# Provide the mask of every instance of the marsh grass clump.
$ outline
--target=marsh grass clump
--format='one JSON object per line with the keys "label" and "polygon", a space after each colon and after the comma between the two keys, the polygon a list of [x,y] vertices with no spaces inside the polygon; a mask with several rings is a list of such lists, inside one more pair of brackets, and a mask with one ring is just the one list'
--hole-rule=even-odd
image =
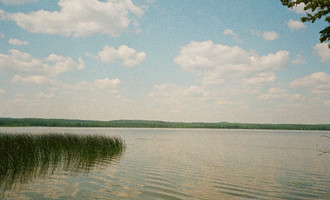
{"label": "marsh grass clump", "polygon": [[110,161],[114,158],[120,156],[125,147],[124,141],[118,137],[109,137],[102,135],[88,135],[66,134],[0,134],[0,190],[4,191],[13,188],[18,183],[27,182],[35,178],[42,177],[52,174],[58,169],[67,171],[80,172],[87,172],[93,169],[96,164]]}

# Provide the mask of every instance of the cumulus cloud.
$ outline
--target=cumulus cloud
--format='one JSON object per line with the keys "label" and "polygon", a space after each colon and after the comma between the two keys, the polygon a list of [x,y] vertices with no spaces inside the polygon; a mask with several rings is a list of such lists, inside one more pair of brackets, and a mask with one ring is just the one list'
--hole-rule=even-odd
{"label": "cumulus cloud", "polygon": [[[67,72],[73,70],[81,70],[85,68],[85,64],[81,58],[78,58],[78,63],[75,62],[71,57],[67,57],[59,55],[54,54],[50,54],[48,57],[44,58],[44,62],[42,70],[43,71],[53,76],[56,76],[62,73]],[[54,64],[49,64],[49,63],[53,63]]]}
{"label": "cumulus cloud", "polygon": [[226,29],[223,34],[226,35],[231,35],[237,42],[241,42],[241,40],[237,34],[232,30],[230,29]]}
{"label": "cumulus cloud", "polygon": [[48,99],[53,97],[56,96],[52,93],[47,94],[43,92],[40,92],[34,95],[36,98],[43,99]]}
{"label": "cumulus cloud", "polygon": [[[232,112],[237,109],[241,113],[243,108],[247,108],[247,105],[236,96],[235,91],[232,91],[233,88],[209,87],[201,85],[202,86],[194,85],[190,86],[186,86],[174,84],[160,84],[154,86],[152,90],[148,95],[147,101],[149,106],[154,107],[159,113],[164,114],[176,113],[182,116],[192,117],[196,117],[195,121],[196,120],[201,119],[200,116],[207,117],[211,117],[208,119],[212,119],[213,113],[211,113],[215,110],[219,110],[221,114],[221,112]],[[178,117],[178,115],[174,115],[173,117]],[[246,97],[245,95],[242,96]]]}
{"label": "cumulus cloud", "polygon": [[121,83],[122,82],[118,79],[113,79],[105,78],[103,79],[99,79],[94,81],[94,85],[101,89],[110,88],[117,88]]}
{"label": "cumulus cloud", "polygon": [[12,79],[12,82],[16,82],[27,83],[40,84],[38,85],[42,84],[49,83],[52,81],[48,78],[43,76],[39,76],[37,75],[35,76],[23,77],[19,75],[15,75]]}
{"label": "cumulus cloud", "polygon": [[175,99],[179,101],[180,100],[185,101],[182,99],[187,98],[200,98],[209,96],[209,92],[201,87],[195,86],[185,87],[174,84],[158,84],[160,85],[156,85],[153,87],[153,91],[149,93],[148,97],[153,97],[161,99],[169,98],[169,97],[173,100]]}
{"label": "cumulus cloud", "polygon": [[25,72],[37,72],[47,74],[52,76],[56,76],[62,73],[67,72],[73,70],[80,70],[85,68],[85,64],[81,58],[78,58],[78,62],[76,62],[70,57],[66,57],[59,55],[51,54],[47,57],[43,59],[34,58],[33,56],[29,54],[15,49],[11,49],[8,54],[0,54],[0,70],[12,71]]}
{"label": "cumulus cloud", "polygon": [[41,68],[42,66],[42,60],[35,58],[29,54],[15,49],[10,49],[8,55],[4,54],[0,54],[0,69],[10,70],[23,71],[25,71],[24,72],[37,70],[37,68]]}
{"label": "cumulus cloud", "polygon": [[317,72],[303,78],[300,78],[295,80],[290,83],[290,86],[295,87],[312,87],[316,86],[320,84],[330,84],[330,75],[329,75],[324,72]]}
{"label": "cumulus cloud", "polygon": [[97,79],[91,82],[86,81],[82,81],[78,83],[74,84],[58,83],[62,88],[70,90],[79,91],[83,91],[81,90],[88,91],[95,91],[96,89],[101,90],[105,90],[109,91],[113,93],[117,92],[118,87],[121,85],[121,81],[119,79],[115,78],[115,79],[104,78],[102,79]]}
{"label": "cumulus cloud", "polygon": [[274,73],[270,72],[264,72],[266,73],[261,73],[257,74],[254,76],[250,78],[244,78],[243,81],[244,84],[253,85],[264,84],[262,85],[275,82],[277,78],[276,77]]}
{"label": "cumulus cloud", "polygon": [[204,104],[209,98],[209,92],[205,88],[197,86],[189,86],[189,87],[173,84],[160,84],[158,85],[154,85],[153,89],[148,95],[148,100],[155,100],[151,102],[156,103],[158,108],[163,108],[162,112],[166,113],[171,112],[179,113],[183,111],[189,112],[193,109],[200,109],[200,106]]}
{"label": "cumulus cloud", "polygon": [[121,1],[115,0],[102,1],[96,0],[83,0],[79,1],[65,0],[60,0],[58,3],[60,10],[51,12],[51,11],[40,10],[28,13],[7,13],[1,10],[0,11],[1,19],[6,19],[15,21],[20,27],[30,32],[52,34],[57,34],[66,36],[85,37],[97,33],[113,36],[120,36],[132,23],[137,25],[136,18],[137,16],[141,16],[144,12],[141,8],[133,4],[132,0],[125,0]]}
{"label": "cumulus cloud", "polygon": [[183,90],[183,96],[190,97],[205,97],[209,95],[209,92],[197,86],[190,86],[190,87]]}
{"label": "cumulus cloud", "polygon": [[263,38],[268,41],[272,41],[278,39],[280,35],[276,32],[274,31],[270,31],[268,32],[264,32],[263,34]]}
{"label": "cumulus cloud", "polygon": [[304,10],[305,4],[303,3],[301,3],[291,8],[288,8],[291,10],[295,12],[296,13],[300,14],[304,14],[307,12]]}
{"label": "cumulus cloud", "polygon": [[161,84],[157,85],[154,85],[154,86],[151,92],[147,95],[149,101],[150,99],[155,101],[157,105],[162,105],[161,107],[157,106],[157,110],[161,109],[163,110],[156,112],[163,112],[161,113],[169,112],[173,112],[180,113],[186,105],[184,102],[182,95],[184,89],[181,87],[177,85],[173,84]]}
{"label": "cumulus cloud", "polygon": [[215,44],[211,41],[199,42],[192,41],[188,45],[181,47],[179,54],[174,60],[175,63],[181,66],[184,70],[195,73],[197,77],[201,79],[204,84],[211,83],[222,83],[227,79],[232,78],[236,76],[249,75],[257,73],[266,72],[284,68],[288,62],[289,56],[289,52],[285,51],[279,51],[273,54],[269,54],[264,56],[260,56],[253,52],[248,52],[237,46],[232,47],[219,44]]}
{"label": "cumulus cloud", "polygon": [[256,30],[253,29],[251,30],[250,31],[251,34],[256,36],[263,37],[264,40],[271,41],[278,39],[280,36],[281,35],[274,31],[267,31],[263,32]]}
{"label": "cumulus cloud", "polygon": [[288,95],[286,94],[286,90],[285,90],[278,88],[271,88],[266,92],[268,93],[258,96],[259,99],[267,100],[265,99],[280,99],[284,98],[284,96]]}
{"label": "cumulus cloud", "polygon": [[322,62],[325,62],[330,63],[330,49],[328,48],[328,44],[326,43],[322,43],[315,45],[313,48],[317,53],[320,57]]}
{"label": "cumulus cloud", "polygon": [[302,55],[298,54],[294,60],[293,59],[292,64],[306,64],[306,62]]}
{"label": "cumulus cloud", "polygon": [[35,2],[37,2],[37,0],[0,0],[1,2],[1,3],[9,5],[18,5],[30,3]]}
{"label": "cumulus cloud", "polygon": [[10,44],[16,46],[27,45],[30,44],[26,41],[22,41],[18,39],[14,38],[10,38],[8,42]]}
{"label": "cumulus cloud", "polygon": [[148,94],[148,97],[162,98],[172,96],[172,94],[182,94],[183,91],[176,86],[178,85],[172,84],[161,84],[157,85],[154,85],[153,87],[153,91]]}
{"label": "cumulus cloud", "polygon": [[263,100],[290,100],[299,99],[303,98],[303,96],[299,94],[289,94],[286,90],[279,88],[270,88],[266,93],[259,96],[258,95],[258,99]]}
{"label": "cumulus cloud", "polygon": [[220,100],[216,102],[216,104],[221,106],[228,105],[233,105],[234,103],[235,102],[224,100]]}
{"label": "cumulus cloud", "polygon": [[306,28],[306,25],[302,22],[301,21],[289,20],[288,25],[291,30],[297,30]]}
{"label": "cumulus cloud", "polygon": [[113,47],[109,46],[105,46],[102,51],[98,52],[98,55],[95,57],[106,63],[112,63],[118,61],[116,60],[120,60],[124,66],[131,67],[133,67],[141,64],[146,58],[146,54],[143,52],[137,52],[136,50],[125,45],[123,45],[116,49]]}
{"label": "cumulus cloud", "polygon": [[6,90],[0,88],[0,95],[2,95],[6,93]]}
{"label": "cumulus cloud", "polygon": [[294,80],[290,83],[290,86],[294,88],[299,88],[308,89],[311,93],[315,94],[324,95],[330,95],[330,75],[329,75],[324,72],[317,72],[308,76]]}

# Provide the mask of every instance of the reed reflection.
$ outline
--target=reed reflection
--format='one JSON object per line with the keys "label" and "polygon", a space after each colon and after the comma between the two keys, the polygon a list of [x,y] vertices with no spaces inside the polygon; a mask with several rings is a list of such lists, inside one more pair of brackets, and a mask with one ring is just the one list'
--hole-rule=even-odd
{"label": "reed reflection", "polygon": [[0,191],[4,191],[13,189],[22,184],[35,179],[48,177],[56,171],[61,170],[80,173],[88,173],[97,165],[109,163],[115,158],[119,158],[125,147],[124,141],[118,137],[109,137],[102,135],[88,135],[66,134],[0,134]]}

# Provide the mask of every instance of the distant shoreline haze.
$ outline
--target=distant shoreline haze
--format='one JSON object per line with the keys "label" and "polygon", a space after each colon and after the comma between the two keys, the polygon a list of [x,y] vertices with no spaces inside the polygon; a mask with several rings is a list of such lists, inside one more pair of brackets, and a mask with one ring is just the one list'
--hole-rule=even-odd
{"label": "distant shoreline haze", "polygon": [[160,121],[138,120],[121,120],[103,121],[85,120],[63,119],[56,119],[34,118],[0,118],[0,127],[16,127],[33,126],[56,127],[106,127],[141,128],[199,128],[222,129],[259,129],[282,130],[319,130],[330,131],[330,124],[268,124],[246,123],[238,123],[220,122],[216,123],[198,122],[170,122]]}

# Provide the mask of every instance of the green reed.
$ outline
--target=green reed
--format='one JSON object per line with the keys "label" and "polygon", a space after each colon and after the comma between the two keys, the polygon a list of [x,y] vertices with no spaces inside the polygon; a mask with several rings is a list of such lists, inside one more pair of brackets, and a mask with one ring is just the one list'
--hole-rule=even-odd
{"label": "green reed", "polygon": [[118,137],[109,137],[102,135],[88,135],[66,134],[0,134],[0,190],[4,191],[13,188],[17,184],[29,181],[36,178],[46,176],[52,174],[57,170],[61,170],[77,172],[87,172],[93,169],[96,164],[109,162],[114,158],[120,156],[125,147],[124,141]]}

